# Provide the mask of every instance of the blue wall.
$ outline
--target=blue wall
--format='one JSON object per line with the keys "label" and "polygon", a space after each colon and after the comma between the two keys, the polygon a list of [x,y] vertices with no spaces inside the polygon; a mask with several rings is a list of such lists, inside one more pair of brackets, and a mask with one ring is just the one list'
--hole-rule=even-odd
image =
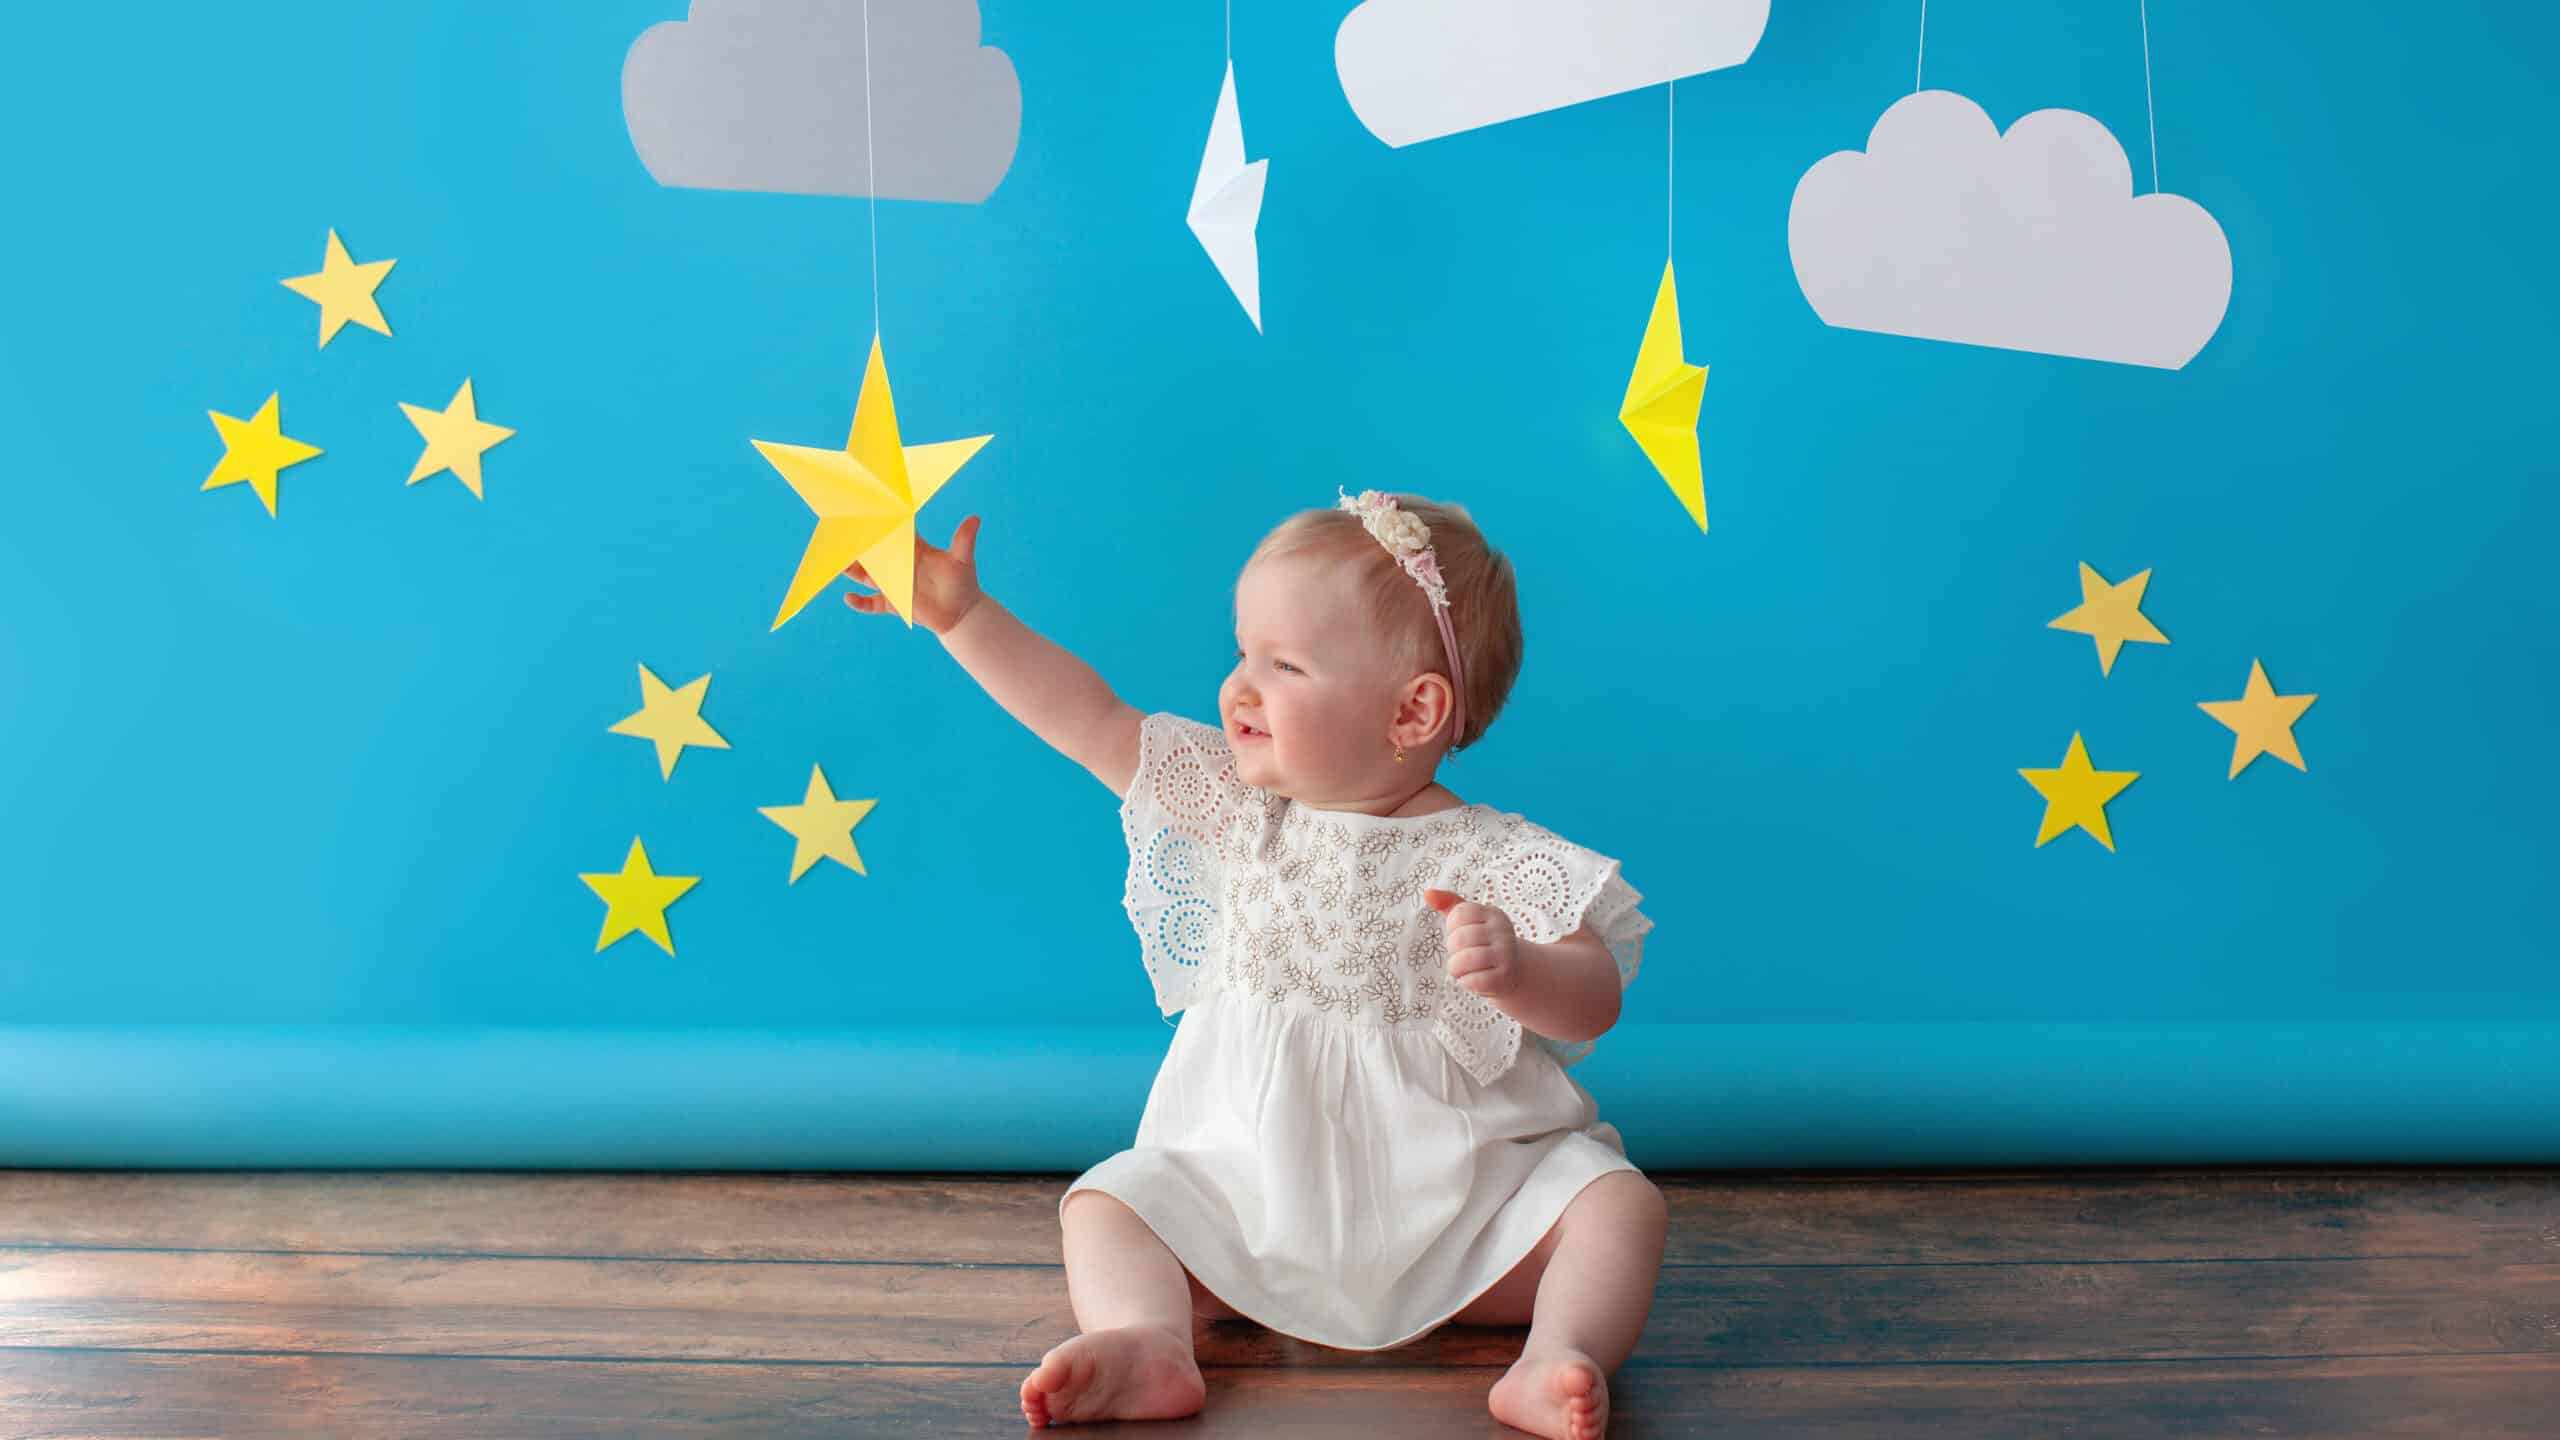
{"label": "blue wall", "polygon": [[[1713,533],[1695,534],[1614,416],[1663,260],[1663,109],[1658,89],[1395,151],[1358,126],[1332,75],[1335,6],[1238,5],[1234,44],[1247,153],[1272,165],[1261,232],[1266,336],[1254,334],[1181,221],[1222,65],[1218,6],[1078,7],[986,0],[985,33],[1021,74],[1025,122],[1013,168],[986,204],[880,206],[881,331],[908,438],[996,437],[923,514],[931,539],[980,512],[985,584],[1143,707],[1209,716],[1229,652],[1232,574],[1263,528],[1348,486],[1410,489],[1466,503],[1519,564],[1530,655],[1508,713],[1445,780],[1623,859],[1657,924],[1629,1022],[2560,1020],[2543,818],[2554,796],[2553,280],[2543,64],[2560,26],[2534,6],[2162,5],[2151,16],[2161,176],[2224,226],[2236,277],[2222,329],[2181,373],[1828,330],[1794,287],[1784,235],[1794,181],[1910,88],[1913,6],[1780,2],[1751,62],[1680,86],[1677,257],[1689,356],[1711,366],[1701,427]],[[0,1022],[648,1026],[1122,1025],[1154,1019],[1118,898],[1123,861],[1110,793],[999,712],[923,631],[850,615],[831,595],[768,634],[809,517],[748,440],[840,441],[872,324],[860,201],[659,188],[632,154],[618,105],[623,50],[682,0],[619,4],[314,5],[29,12],[0,116],[17,139],[0,375],[11,501],[0,517]],[[1926,77],[2009,121],[2046,105],[2092,112],[2148,167],[2134,5],[1932,5]],[[276,520],[240,488],[198,493],[220,450],[206,410],[247,415],[270,393],[322,458],[285,472]],[[513,426],[476,504],[450,476],[404,486],[419,443],[395,402],[442,406],[467,373],[485,418]],[[675,957],[635,939],[592,953],[602,907],[575,876],[615,868],[636,832],[661,870],[706,878],[670,911]],[[2308,773],[2265,759],[2226,781],[2231,736],[2194,705],[2237,695],[2252,657],[2318,702],[2297,728]],[[2100,766],[2145,772],[2111,808],[2117,854],[2077,833],[2034,847],[2041,803],[2015,771],[2056,764],[2076,729]],[[799,799],[811,764],[878,809],[855,831],[871,875],[825,866],[786,887],[790,840],[755,811]],[[2147,611],[2175,643],[2130,647],[2102,680],[2088,639],[2052,631],[2084,559],[2113,578],[2152,568]],[[313,269],[332,225],[360,259],[398,257],[379,295],[397,337],[350,328],[315,351],[315,309],[277,281]],[[706,713],[735,749],[689,751],[665,784],[644,742],[605,733],[637,705],[636,662],[674,683],[713,673]]]}

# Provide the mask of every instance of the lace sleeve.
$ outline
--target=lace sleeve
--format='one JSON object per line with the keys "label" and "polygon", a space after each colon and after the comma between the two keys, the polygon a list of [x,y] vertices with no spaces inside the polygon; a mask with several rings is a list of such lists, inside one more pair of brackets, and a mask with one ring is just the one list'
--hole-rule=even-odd
{"label": "lace sleeve", "polygon": [[1215,981],[1214,953],[1223,928],[1221,836],[1245,789],[1238,777],[1222,730],[1160,711],[1141,721],[1138,764],[1123,799],[1119,817],[1129,852],[1123,905],[1141,942],[1143,959],[1160,1011],[1168,1017],[1196,1002]]}
{"label": "lace sleeve", "polygon": [[[1592,863],[1581,865],[1571,904],[1554,937],[1558,939],[1588,924],[1604,940],[1615,962],[1622,993],[1631,984],[1640,966],[1644,939],[1653,923],[1636,907],[1643,896],[1622,878],[1617,860],[1592,855]],[[1596,1046],[1597,1040],[1570,1042],[1533,1034],[1534,1042],[1568,1068],[1588,1056]]]}
{"label": "lace sleeve", "polygon": [[[1643,896],[1622,878],[1619,861],[1571,842],[1530,822],[1517,821],[1465,882],[1449,886],[1462,894],[1505,911],[1521,940],[1552,944],[1588,924],[1603,940],[1614,958],[1622,992],[1631,984],[1640,966],[1644,939],[1653,924],[1637,907]],[[1523,1034],[1567,1068],[1591,1054],[1597,1040],[1567,1042],[1527,1031],[1487,1000],[1445,1018],[1442,1035],[1480,1080],[1509,1067]]]}

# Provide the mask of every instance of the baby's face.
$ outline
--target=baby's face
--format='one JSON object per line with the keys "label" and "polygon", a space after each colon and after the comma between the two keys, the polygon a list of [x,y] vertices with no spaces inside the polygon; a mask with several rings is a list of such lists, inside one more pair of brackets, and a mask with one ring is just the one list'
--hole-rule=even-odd
{"label": "baby's face", "polygon": [[1392,793],[1411,782],[1412,766],[1395,764],[1389,733],[1404,676],[1390,676],[1337,565],[1323,567],[1302,556],[1260,562],[1249,566],[1236,588],[1238,661],[1220,689],[1220,711],[1240,777],[1248,784],[1313,804],[1354,803]]}

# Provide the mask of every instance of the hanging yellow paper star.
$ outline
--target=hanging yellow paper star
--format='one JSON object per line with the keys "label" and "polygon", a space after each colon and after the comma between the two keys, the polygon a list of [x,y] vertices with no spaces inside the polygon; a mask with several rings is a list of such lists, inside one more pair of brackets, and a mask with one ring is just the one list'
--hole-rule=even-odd
{"label": "hanging yellow paper star", "polygon": [[876,804],[876,800],[840,800],[835,797],[819,766],[814,765],[803,803],[796,805],[760,807],[759,812],[793,835],[796,842],[790,879],[794,883],[820,858],[833,859],[860,874],[868,874],[850,831]]}
{"label": "hanging yellow paper star", "polygon": [[277,513],[277,477],[280,470],[323,453],[321,449],[281,434],[279,393],[273,392],[251,419],[245,420],[208,410],[226,451],[201,487],[202,491],[247,481],[272,517]]}
{"label": "hanging yellow paper star", "polygon": [[2060,769],[2022,769],[2018,771],[2048,802],[2036,842],[2038,847],[2074,826],[2085,829],[2112,852],[2113,845],[2103,806],[2137,779],[2139,772],[2105,772],[2092,769],[2080,734],[2075,731]]}
{"label": "hanging yellow paper star", "polygon": [[2254,659],[2243,697],[2233,701],[2198,702],[2199,707],[2235,732],[2234,751],[2227,780],[2235,777],[2260,754],[2271,754],[2300,770],[2307,770],[2290,728],[2318,697],[2310,694],[2289,696],[2276,694],[2258,659]]}
{"label": "hanging yellow paper star", "polygon": [[451,470],[477,498],[482,498],[481,456],[485,451],[516,433],[513,429],[479,420],[470,378],[466,377],[447,409],[439,411],[401,401],[399,406],[427,443],[407,480],[410,485],[443,470]]}
{"label": "hanging yellow paper star", "polygon": [[707,673],[682,687],[670,690],[644,663],[638,667],[644,700],[642,709],[609,727],[610,732],[654,740],[663,780],[670,778],[681,752],[687,745],[726,749],[730,746],[699,714],[711,676]]}
{"label": "hanging yellow paper star", "polygon": [[579,878],[609,906],[596,947],[599,953],[616,940],[636,930],[648,936],[670,955],[675,953],[664,912],[667,907],[694,886],[700,877],[660,876],[653,871],[640,839],[636,836],[619,873],[581,873]]}
{"label": "hanging yellow paper star", "polygon": [[771,628],[777,630],[857,559],[891,605],[911,627],[916,513],[992,435],[914,446],[901,444],[879,339],[875,331],[848,441],[841,451],[751,440],[819,518]]}
{"label": "hanging yellow paper star", "polygon": [[2049,627],[2093,636],[2104,676],[2109,672],[2122,644],[2129,640],[2161,644],[2171,643],[2139,609],[2151,572],[2147,568],[2121,584],[2111,585],[2085,561],[2078,565],[2084,602],[2048,623]]}
{"label": "hanging yellow paper star", "polygon": [[354,263],[333,228],[328,234],[322,272],[283,279],[282,284],[321,305],[320,347],[325,347],[338,330],[350,320],[387,336],[392,333],[372,294],[397,260]]}
{"label": "hanging yellow paper star", "polygon": [[1667,262],[1619,416],[1703,533],[1708,525],[1703,498],[1702,466],[1696,432],[1707,367],[1684,362],[1672,265]]}

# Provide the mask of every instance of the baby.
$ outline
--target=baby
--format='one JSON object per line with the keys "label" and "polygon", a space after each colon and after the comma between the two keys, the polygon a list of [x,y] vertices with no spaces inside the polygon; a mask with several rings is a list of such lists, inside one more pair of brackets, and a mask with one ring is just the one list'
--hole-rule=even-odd
{"label": "baby", "polygon": [[[1666,1236],[1665,1202],[1566,1070],[1615,1022],[1649,925],[1614,861],[1438,783],[1440,761],[1483,735],[1518,674],[1523,647],[1511,569],[1460,508],[1370,491],[1288,517],[1257,546],[1236,583],[1237,663],[1219,688],[1219,727],[1126,705],[1094,671],[982,593],[973,563],[979,516],[965,518],[946,551],[919,540],[911,614],[1008,713],[1118,793],[1130,855],[1125,900],[1162,1013],[1184,1012],[1149,1095],[1133,1145],[1079,1175],[1060,1200],[1064,1266],[1079,1334],[1047,1352],[1019,1389],[1030,1424],[1191,1416],[1205,1405],[1193,1320],[1249,1320],[1318,1345],[1371,1352],[1407,1344],[1441,1325],[1530,1326],[1523,1351],[1487,1397],[1498,1421],[1559,1440],[1591,1440],[1606,1429],[1610,1377],[1634,1348],[1650,1310]],[[848,593],[862,614],[895,614],[879,593]]]}

